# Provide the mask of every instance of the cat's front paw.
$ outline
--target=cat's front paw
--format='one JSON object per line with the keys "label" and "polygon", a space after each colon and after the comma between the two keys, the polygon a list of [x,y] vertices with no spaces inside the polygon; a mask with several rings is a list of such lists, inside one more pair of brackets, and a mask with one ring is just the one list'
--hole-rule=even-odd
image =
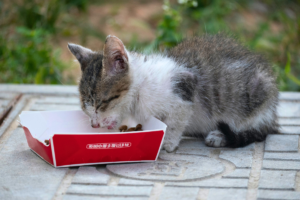
{"label": "cat's front paw", "polygon": [[178,147],[178,145],[170,143],[171,142],[167,142],[166,144],[165,142],[163,146],[164,150],[165,150],[169,153],[174,152]]}

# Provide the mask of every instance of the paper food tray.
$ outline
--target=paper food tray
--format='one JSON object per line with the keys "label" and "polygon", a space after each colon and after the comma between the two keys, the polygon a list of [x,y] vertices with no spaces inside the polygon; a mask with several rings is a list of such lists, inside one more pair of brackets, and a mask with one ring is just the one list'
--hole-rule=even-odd
{"label": "paper food tray", "polygon": [[[143,124],[143,131],[129,132],[116,132],[116,130],[109,130],[105,128],[92,128],[90,124],[89,119],[81,110],[75,111],[23,111],[20,115],[20,123],[24,130],[29,147],[40,157],[55,167],[64,167],[86,165],[112,163],[135,162],[147,162],[156,160],[163,142],[164,136],[167,126],[159,120],[153,117]],[[126,119],[126,125],[134,126],[137,124],[131,119]],[[49,145],[44,144],[44,140],[49,140]]]}

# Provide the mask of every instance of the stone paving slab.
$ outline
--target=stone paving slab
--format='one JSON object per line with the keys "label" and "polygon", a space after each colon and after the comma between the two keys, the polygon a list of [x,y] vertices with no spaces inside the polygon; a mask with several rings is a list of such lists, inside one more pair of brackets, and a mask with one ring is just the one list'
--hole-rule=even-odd
{"label": "stone paving slab", "polygon": [[74,97],[66,96],[64,97],[44,97],[40,98],[35,101],[36,104],[55,104],[72,105],[76,105],[78,106],[80,102],[79,98],[78,97]]}
{"label": "stone paving slab", "polygon": [[16,128],[4,145],[0,147],[0,199],[52,199],[67,171],[67,169],[56,169],[51,166],[34,154],[28,147],[24,133],[22,129]]}
{"label": "stone paving slab", "polygon": [[5,137],[3,136],[7,131],[7,130],[16,119],[14,118],[18,117],[18,114],[22,111],[24,107],[28,102],[30,98],[26,95],[23,95],[16,105],[14,107],[12,111],[10,111],[8,115],[3,122],[0,127],[0,144],[4,142],[6,140],[2,139]]}
{"label": "stone paving slab", "polygon": [[151,191],[153,187],[145,186],[137,186],[133,187],[123,186],[110,186],[90,185],[83,185],[73,184],[67,189],[67,194],[76,194],[89,195],[110,196],[129,196],[133,197],[135,196],[142,197],[146,197],[150,196]]}
{"label": "stone paving slab", "polygon": [[4,114],[10,107],[11,102],[19,95],[16,93],[7,93],[7,95],[3,94],[0,95],[0,121],[1,119],[3,114],[4,116]]}
{"label": "stone paving slab", "polygon": [[0,93],[11,93],[11,92],[27,94],[35,94],[54,95],[65,95],[63,96],[72,95],[77,95],[79,94],[77,86],[57,85],[43,85],[25,84],[1,84],[0,87]]}
{"label": "stone paving slab", "polygon": [[298,150],[298,144],[299,136],[297,135],[268,135],[266,139],[266,142],[265,151],[284,152],[297,152]]}
{"label": "stone paving slab", "polygon": [[284,161],[284,162],[280,160],[264,160],[263,163],[263,169],[267,169],[274,170],[278,169],[281,170],[300,170],[300,162],[298,161]]}
{"label": "stone paving slab", "polygon": [[208,200],[237,200],[246,199],[247,195],[247,190],[245,189],[211,189],[209,192]]}
{"label": "stone paving slab", "polygon": [[260,181],[259,186],[260,189],[268,189],[293,190],[295,187],[296,171],[284,171],[266,170],[262,170],[261,173]]}
{"label": "stone paving slab", "polygon": [[280,102],[278,108],[278,116],[281,117],[300,117],[300,106],[299,102],[289,101],[283,101],[285,102]]}
{"label": "stone paving slab", "polygon": [[244,188],[246,189],[248,185],[248,180],[246,179],[219,179],[213,180],[215,179],[211,179],[209,180],[198,181],[188,182],[168,182],[167,181],[166,186],[175,186],[188,187],[215,188]]}
{"label": "stone paving slab", "polygon": [[299,200],[300,198],[300,192],[290,191],[284,191],[266,190],[259,190],[258,195],[258,200],[292,200]]}
{"label": "stone paving slab", "polygon": [[185,200],[196,199],[199,189],[197,188],[178,188],[164,187],[164,188],[159,199],[160,200],[169,200],[178,199]]}
{"label": "stone paving slab", "polygon": [[171,181],[178,181],[198,179],[208,177],[213,175],[218,174],[224,171],[224,167],[221,162],[215,159],[211,159],[203,157],[199,157],[187,156],[172,154],[163,153],[159,156],[162,160],[155,163],[126,164],[122,164],[108,165],[107,169],[114,174],[121,176],[142,180],[146,180]]}
{"label": "stone paving slab", "polygon": [[106,174],[100,172],[94,167],[80,167],[73,179],[72,183],[79,184],[90,184],[105,185],[107,184],[110,178],[110,176]]}
{"label": "stone paving slab", "polygon": [[30,110],[33,111],[44,111],[61,110],[79,110],[80,108],[80,106],[78,105],[68,105],[52,104],[34,104],[31,108]]}
{"label": "stone paving slab", "polygon": [[11,92],[2,92],[4,93],[0,93],[0,100],[10,100],[17,96],[18,94],[19,93]]}
{"label": "stone paving slab", "polygon": [[112,197],[104,196],[106,197],[92,196],[82,196],[66,194],[63,198],[63,200],[148,200],[148,197],[131,197],[133,196],[127,197]]}
{"label": "stone paving slab", "polygon": [[154,182],[146,181],[135,180],[131,179],[121,178],[119,181],[118,185],[134,186],[153,186],[154,184]]}
{"label": "stone paving slab", "polygon": [[29,150],[23,130],[19,128],[16,122],[16,117],[22,109],[33,110],[57,110],[80,109],[77,86],[37,86],[0,84],[0,103],[4,104],[16,94],[23,93],[23,95],[0,129],[0,199],[47,199],[86,200],[105,199],[112,200],[139,199],[146,200],[175,199],[207,200],[280,199],[285,200],[300,199],[300,160],[299,145],[300,123],[300,93],[280,93],[279,122],[282,126],[280,135],[269,135],[266,142],[252,144],[242,148],[213,148],[205,146],[203,139],[193,139],[185,136],[176,152],[168,154],[163,150],[155,163],[141,163],[108,165],[86,166],[75,168],[59,168],[55,169]]}
{"label": "stone paving slab", "polygon": [[280,127],[280,132],[283,134],[300,134],[300,126],[294,126],[296,125],[289,126],[285,125]]}
{"label": "stone paving slab", "polygon": [[280,118],[279,117],[278,122],[281,126],[292,126],[297,127],[297,126],[299,127],[300,122],[300,118]]}
{"label": "stone paving slab", "polygon": [[300,154],[298,153],[275,153],[265,152],[264,157],[265,160],[279,160],[296,161],[300,161]]}
{"label": "stone paving slab", "polygon": [[300,93],[298,92],[280,92],[279,95],[279,99],[282,101],[299,101],[300,99]]}
{"label": "stone paving slab", "polygon": [[[182,150],[180,151],[187,150],[196,150],[203,151],[213,150],[217,149],[213,147],[210,147],[206,146],[203,139],[196,138],[198,139],[185,139],[180,142],[180,145],[177,151]],[[222,148],[218,148],[220,150],[239,151],[253,151],[255,146],[255,144],[251,144],[247,146],[242,148],[225,148],[227,147]]]}
{"label": "stone paving slab", "polygon": [[4,108],[9,104],[10,100],[8,99],[3,99],[5,100],[1,99],[0,100],[0,107],[3,108],[4,106]]}
{"label": "stone paving slab", "polygon": [[252,166],[252,162],[253,152],[251,151],[221,151],[220,155],[218,156],[221,158],[227,160],[231,162],[238,168],[249,168]]}
{"label": "stone paving slab", "polygon": [[244,178],[248,179],[250,175],[250,169],[236,169],[231,173],[227,174],[222,177],[226,178]]}

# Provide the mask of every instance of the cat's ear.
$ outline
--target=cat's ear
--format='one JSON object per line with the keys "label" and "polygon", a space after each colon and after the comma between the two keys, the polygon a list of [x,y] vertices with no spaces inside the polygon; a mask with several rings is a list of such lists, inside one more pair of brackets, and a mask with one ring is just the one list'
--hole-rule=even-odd
{"label": "cat's ear", "polygon": [[103,52],[104,54],[103,62],[104,66],[105,73],[109,75],[115,75],[120,73],[125,72],[128,70],[128,57],[127,52],[124,45],[120,39],[114,36],[109,35],[106,39]]}
{"label": "cat's ear", "polygon": [[91,50],[87,48],[83,47],[79,45],[69,43],[68,46],[68,47],[72,54],[76,57],[79,62],[81,66],[81,69],[83,72],[86,67],[87,67],[90,57],[94,52]]}

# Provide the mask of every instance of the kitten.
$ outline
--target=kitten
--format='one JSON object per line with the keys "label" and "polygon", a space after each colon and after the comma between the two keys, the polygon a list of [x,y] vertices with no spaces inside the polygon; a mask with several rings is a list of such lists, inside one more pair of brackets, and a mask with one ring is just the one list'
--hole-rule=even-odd
{"label": "kitten", "polygon": [[177,147],[183,134],[204,135],[206,146],[219,147],[241,147],[256,141],[263,141],[269,133],[278,133],[278,128],[276,110],[278,99],[278,90],[275,83],[276,79],[268,62],[258,55],[247,50],[232,39],[219,35],[210,36],[206,35],[185,40],[170,50],[161,54],[145,55],[128,51],[123,44],[121,40],[114,36],[108,36],[105,43],[103,52],[96,52],[75,44],[68,44],[69,48],[81,64],[82,76],[80,81],[79,88],[82,109],[90,118],[92,127],[118,128],[122,120],[129,115],[134,116],[140,123],[153,115],[168,125],[163,146],[168,153],[174,151]]}

